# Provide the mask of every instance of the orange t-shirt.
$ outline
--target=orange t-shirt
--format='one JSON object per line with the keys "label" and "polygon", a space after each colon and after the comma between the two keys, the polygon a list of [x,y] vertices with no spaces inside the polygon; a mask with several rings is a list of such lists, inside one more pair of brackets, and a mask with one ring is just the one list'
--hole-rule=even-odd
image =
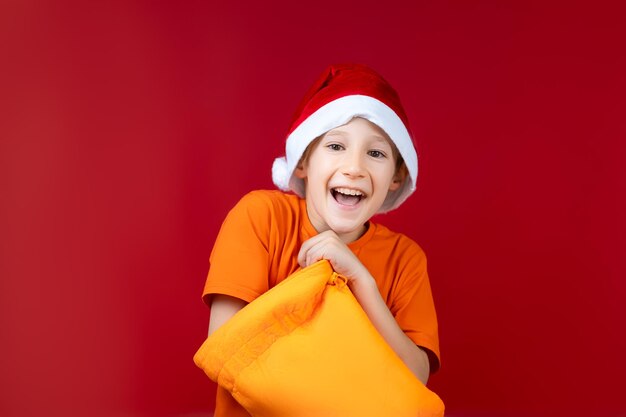
{"label": "orange t-shirt", "polygon": [[[278,191],[253,191],[242,198],[227,216],[220,230],[210,257],[210,267],[203,294],[204,301],[210,305],[211,294],[224,294],[250,302],[287,277],[298,269],[297,255],[303,242],[318,234],[309,220],[305,201],[296,196]],[[400,327],[411,340],[429,351],[431,373],[439,368],[439,345],[436,314],[426,267],[426,258],[423,251],[413,240],[402,234],[394,232],[383,226],[370,221],[366,233],[348,246],[376,280],[379,291]],[[250,416],[247,412],[222,388],[218,387],[215,416]]]}

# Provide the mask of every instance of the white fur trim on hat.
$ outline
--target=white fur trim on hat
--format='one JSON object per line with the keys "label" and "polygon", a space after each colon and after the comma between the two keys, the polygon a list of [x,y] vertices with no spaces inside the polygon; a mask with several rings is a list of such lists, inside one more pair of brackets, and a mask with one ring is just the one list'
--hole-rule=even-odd
{"label": "white fur trim on hat", "polygon": [[286,143],[286,156],[275,160],[272,170],[273,180],[276,186],[282,190],[291,190],[302,198],[305,194],[304,181],[293,175],[296,166],[308,145],[316,138],[331,130],[347,123],[356,116],[366,119],[380,127],[390,138],[394,143],[403,159],[408,170],[409,176],[398,190],[390,192],[379,212],[386,212],[399,206],[415,189],[418,170],[417,155],[408,130],[400,118],[392,109],[382,102],[372,97],[363,95],[349,95],[337,99],[319,108],[299,125],[288,137]]}
{"label": "white fur trim on hat", "polygon": [[275,158],[272,168],[272,174],[273,180],[276,186],[280,189],[284,191],[289,191],[289,179],[291,175],[288,169],[287,161],[285,157]]}

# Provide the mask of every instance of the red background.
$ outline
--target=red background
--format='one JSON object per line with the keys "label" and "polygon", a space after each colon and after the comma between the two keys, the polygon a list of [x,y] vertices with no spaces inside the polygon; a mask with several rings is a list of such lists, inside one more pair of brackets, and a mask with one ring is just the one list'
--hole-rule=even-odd
{"label": "red background", "polygon": [[270,165],[282,152],[284,134],[293,109],[314,77],[330,62],[357,61],[372,65],[397,88],[409,115],[421,159],[417,193],[397,211],[378,220],[413,237],[425,249],[440,321],[443,366],[429,384],[445,401],[449,416],[624,416],[626,252],[626,34],[623,9],[609,3],[460,1],[348,2],[323,1],[305,5],[285,1],[245,5],[239,2],[65,2],[5,1],[0,11],[1,65],[0,151],[1,197],[0,378],[1,416],[77,415],[102,416],[207,416],[212,407],[214,386],[192,363],[192,355],[205,337],[209,312],[200,299],[213,240],[228,209],[248,190],[271,187]]}

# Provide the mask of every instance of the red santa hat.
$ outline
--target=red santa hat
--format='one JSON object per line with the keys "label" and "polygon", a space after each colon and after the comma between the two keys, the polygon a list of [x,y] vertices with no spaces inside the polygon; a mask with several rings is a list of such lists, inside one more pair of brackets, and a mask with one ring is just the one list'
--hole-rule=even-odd
{"label": "red santa hat", "polygon": [[309,90],[298,107],[291,124],[286,141],[286,156],[275,159],[272,170],[273,180],[278,188],[285,191],[292,191],[301,197],[305,195],[304,181],[294,175],[294,171],[308,145],[316,138],[331,130],[347,123],[356,116],[366,119],[380,127],[394,143],[403,159],[408,171],[408,175],[401,186],[396,191],[390,191],[379,212],[385,212],[396,208],[414,191],[418,172],[417,155],[409,130],[408,120],[395,90],[378,74],[367,66],[355,64],[329,66]]}

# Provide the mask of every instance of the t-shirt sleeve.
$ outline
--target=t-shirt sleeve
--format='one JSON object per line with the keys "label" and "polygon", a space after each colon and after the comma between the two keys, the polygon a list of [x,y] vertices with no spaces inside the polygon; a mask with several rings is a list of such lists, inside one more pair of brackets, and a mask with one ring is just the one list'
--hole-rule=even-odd
{"label": "t-shirt sleeve", "polygon": [[425,253],[416,245],[409,252],[410,256],[405,256],[406,261],[402,266],[398,283],[395,289],[394,303],[391,307],[391,311],[399,325],[406,335],[419,346],[426,349],[430,362],[431,373],[436,372],[440,365],[440,356],[437,318],[429,279],[427,271]]}
{"label": "t-shirt sleeve", "polygon": [[203,299],[209,306],[212,294],[224,294],[250,302],[268,290],[268,265],[269,261],[268,248],[271,223],[271,214],[268,200],[261,193],[251,192],[242,198],[228,214],[221,227],[211,253],[209,270],[203,293]]}

